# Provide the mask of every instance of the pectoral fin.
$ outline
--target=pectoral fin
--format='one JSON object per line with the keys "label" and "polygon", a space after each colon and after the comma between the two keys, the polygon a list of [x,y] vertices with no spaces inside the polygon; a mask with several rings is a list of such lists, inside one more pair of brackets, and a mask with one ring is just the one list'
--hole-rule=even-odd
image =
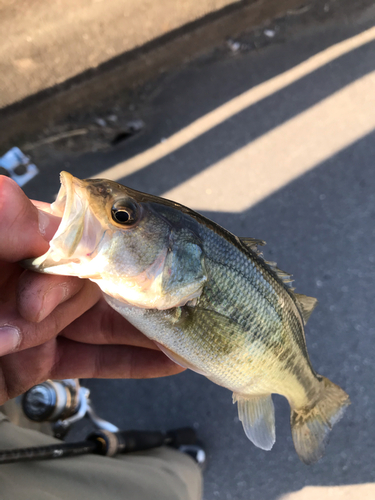
{"label": "pectoral fin", "polygon": [[172,351],[161,344],[157,342],[155,342],[155,343],[161,351],[175,363],[184,368],[192,370],[201,375],[207,376],[207,374],[201,371],[196,367],[184,358],[177,354],[173,352]]}
{"label": "pectoral fin", "polygon": [[233,402],[237,402],[238,406],[239,419],[241,420],[246,436],[258,447],[264,450],[271,450],[272,447],[275,441],[275,420],[274,407],[271,395],[250,397],[247,398],[233,393]]}

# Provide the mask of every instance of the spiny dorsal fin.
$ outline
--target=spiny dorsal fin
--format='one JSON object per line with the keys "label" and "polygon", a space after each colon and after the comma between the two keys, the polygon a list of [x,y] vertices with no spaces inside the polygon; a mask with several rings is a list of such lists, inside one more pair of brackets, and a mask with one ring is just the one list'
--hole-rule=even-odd
{"label": "spiny dorsal fin", "polygon": [[291,287],[290,283],[291,283],[295,280],[292,280],[292,275],[288,274],[288,273],[283,271],[277,267],[277,263],[276,262],[266,261],[265,259],[265,262],[278,277],[289,289],[293,291],[295,289]]}
{"label": "spiny dorsal fin", "polygon": [[311,314],[316,306],[318,302],[316,298],[311,297],[301,294],[295,293],[294,291],[294,297],[296,298],[297,304],[302,316],[304,323],[305,324],[306,324]]}
{"label": "spiny dorsal fin", "polygon": [[286,286],[292,291],[297,303],[298,308],[303,318],[304,324],[306,324],[312,312],[316,306],[318,301],[315,298],[300,294],[294,292],[294,288],[290,285],[294,280],[291,279],[293,276],[278,268],[276,262],[266,261],[257,246],[264,246],[266,242],[258,239],[247,237],[241,237],[240,240],[243,245],[258,255],[271,269]]}
{"label": "spiny dorsal fin", "polygon": [[285,272],[278,268],[276,262],[266,261],[263,256],[263,254],[258,248],[258,246],[263,246],[267,243],[265,241],[253,238],[247,237],[241,237],[240,240],[243,245],[247,248],[254,252],[271,268],[274,273],[276,273],[280,280],[290,288],[290,283],[294,281],[291,279],[291,275]]}
{"label": "spiny dorsal fin", "polygon": [[294,280],[291,279],[292,277],[293,276],[284,271],[278,268],[276,262],[265,261],[268,266],[276,273],[279,278],[280,279],[286,284],[288,284],[294,281]]}
{"label": "spiny dorsal fin", "polygon": [[239,238],[242,244],[249,249],[254,252],[258,255],[262,255],[258,248],[258,246],[262,246],[266,245],[266,242],[262,240],[256,239],[249,237],[243,237]]}

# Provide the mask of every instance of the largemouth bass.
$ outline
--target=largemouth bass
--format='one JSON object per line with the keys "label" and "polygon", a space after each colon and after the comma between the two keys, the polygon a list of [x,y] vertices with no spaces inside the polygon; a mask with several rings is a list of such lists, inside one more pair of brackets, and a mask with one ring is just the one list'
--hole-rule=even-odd
{"label": "largemouth bass", "polygon": [[205,376],[214,382],[231,390],[247,437],[258,447],[269,451],[275,441],[275,417],[271,393],[286,396],[291,408],[291,426],[294,445],[301,460],[307,464],[317,461],[323,454],[329,431],[340,418],[349,402],[348,396],[342,389],[314,371],[309,360],[304,334],[304,326],[316,304],[316,299],[295,293],[289,283],[290,277],[278,269],[275,263],[265,262],[257,247],[265,243],[251,238],[239,238],[201,215],[177,203],[133,190],[108,180],[80,180],[63,171],[61,177],[62,185],[51,212],[63,218],[47,253],[27,263],[27,267],[39,272],[77,276],[90,279],[99,285],[108,303],[161,348],[172,360]]}

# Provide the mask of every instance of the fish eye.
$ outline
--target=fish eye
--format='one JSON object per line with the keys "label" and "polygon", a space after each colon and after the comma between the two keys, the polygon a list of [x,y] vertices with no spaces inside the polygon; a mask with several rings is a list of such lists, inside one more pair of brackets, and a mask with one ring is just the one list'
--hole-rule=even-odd
{"label": "fish eye", "polygon": [[119,224],[124,225],[132,225],[137,221],[139,212],[138,206],[134,202],[126,201],[120,201],[115,203],[112,207],[111,211],[112,219]]}

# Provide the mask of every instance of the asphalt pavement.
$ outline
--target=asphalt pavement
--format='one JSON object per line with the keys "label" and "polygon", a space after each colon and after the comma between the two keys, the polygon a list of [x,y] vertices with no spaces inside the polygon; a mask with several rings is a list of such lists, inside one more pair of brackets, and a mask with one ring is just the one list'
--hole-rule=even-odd
{"label": "asphalt pavement", "polygon": [[[85,380],[99,414],[124,429],[165,429],[193,425],[208,450],[208,467],[205,473],[205,500],[243,500],[375,498],[375,399],[373,362],[375,354],[375,310],[373,306],[375,275],[375,122],[374,118],[375,80],[375,6],[344,18],[339,13],[331,18],[299,18],[293,13],[269,26],[269,40],[258,48],[254,42],[259,34],[250,34],[238,39],[239,47],[219,50],[157,80],[140,103],[135,103],[136,111],[146,124],[143,132],[105,151],[81,153],[62,148],[34,154],[42,173],[27,185],[26,191],[30,196],[50,201],[58,189],[58,172],[64,169],[80,177],[104,175],[117,179],[133,188],[174,199],[202,212],[237,235],[266,239],[265,256],[293,275],[297,292],[316,297],[320,301],[306,328],[307,345],[314,369],[348,391],[352,403],[342,420],[335,426],[324,459],[309,467],[300,462],[294,450],[290,431],[288,403],[275,395],[277,440],[272,451],[266,452],[256,448],[246,439],[229,391],[190,371],[169,378],[152,380]],[[334,9],[338,2],[327,2],[328,8]],[[87,424],[81,424],[81,431],[87,431]]]}

